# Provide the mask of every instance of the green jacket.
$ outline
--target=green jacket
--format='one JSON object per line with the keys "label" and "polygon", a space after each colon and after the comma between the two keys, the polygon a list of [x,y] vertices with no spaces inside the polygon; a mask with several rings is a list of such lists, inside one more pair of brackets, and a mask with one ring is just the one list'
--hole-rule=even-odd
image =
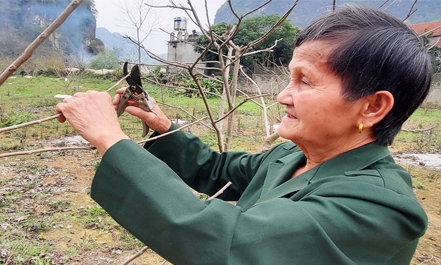
{"label": "green jacket", "polygon": [[[297,166],[305,161],[304,153],[291,142],[285,142],[262,154],[249,154],[244,152],[220,153],[211,150],[195,136],[182,132],[178,132],[155,141],[147,143],[144,148],[129,140],[122,140],[110,148],[104,155],[93,181],[91,196],[119,223],[145,244],[172,263],[193,265],[204,264],[223,265],[242,264],[246,265],[323,264],[409,264],[418,242],[427,227],[427,217],[413,193],[409,174],[395,163],[386,147],[372,143],[338,156],[292,179],[290,177]],[[193,194],[186,184],[199,191],[212,195],[229,181],[234,183],[217,199],[203,202]],[[225,201],[237,201],[237,205]]]}

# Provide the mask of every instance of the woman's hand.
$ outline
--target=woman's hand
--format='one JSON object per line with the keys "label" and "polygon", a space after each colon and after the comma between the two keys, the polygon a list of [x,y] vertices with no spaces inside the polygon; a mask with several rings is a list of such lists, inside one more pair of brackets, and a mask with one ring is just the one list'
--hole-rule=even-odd
{"label": "woman's hand", "polygon": [[85,92],[76,93],[71,97],[64,99],[62,103],[57,104],[56,109],[57,113],[63,114],[57,120],[64,123],[67,120],[78,133],[84,138],[97,148],[100,153],[103,155],[108,148],[120,140],[129,138],[122,130],[119,124],[118,118],[112,103],[110,95],[106,92],[89,91]]}
{"label": "woman's hand", "polygon": [[[171,122],[168,118],[162,111],[156,103],[156,102],[151,96],[150,99],[154,104],[154,108],[150,111],[146,111],[138,107],[138,102],[133,100],[129,100],[126,108],[126,112],[141,119],[146,123],[148,127],[160,134],[167,132],[171,126]],[[113,102],[116,110],[119,103],[122,95],[126,88],[122,88],[117,90]]]}

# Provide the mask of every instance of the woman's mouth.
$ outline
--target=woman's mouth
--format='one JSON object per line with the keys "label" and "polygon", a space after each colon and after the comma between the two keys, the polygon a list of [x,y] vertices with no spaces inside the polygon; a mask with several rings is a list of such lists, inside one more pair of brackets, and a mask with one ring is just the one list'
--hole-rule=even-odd
{"label": "woman's mouth", "polygon": [[286,112],[287,113],[285,113],[287,118],[292,119],[297,119],[297,117],[291,114]]}

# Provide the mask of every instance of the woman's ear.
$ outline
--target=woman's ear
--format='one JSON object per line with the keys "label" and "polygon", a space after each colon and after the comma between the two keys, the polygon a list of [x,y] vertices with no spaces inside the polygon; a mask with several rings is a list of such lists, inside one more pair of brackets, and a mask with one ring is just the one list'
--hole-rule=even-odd
{"label": "woman's ear", "polygon": [[385,90],[381,90],[374,93],[370,95],[365,97],[365,103],[363,106],[362,113],[361,113],[364,126],[367,127],[371,127],[375,124],[379,122],[387,115],[394,105],[394,97],[390,92]]}

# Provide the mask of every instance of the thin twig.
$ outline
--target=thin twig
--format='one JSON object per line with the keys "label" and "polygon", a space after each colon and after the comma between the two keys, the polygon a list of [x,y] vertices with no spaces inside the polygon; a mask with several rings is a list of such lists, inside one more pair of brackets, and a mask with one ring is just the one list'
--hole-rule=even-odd
{"label": "thin twig", "polygon": [[217,192],[212,196],[207,199],[206,201],[208,201],[212,200],[222,194],[228,187],[232,185],[232,183],[230,180],[229,183],[228,181],[226,185],[225,185]]}
{"label": "thin twig", "polygon": [[149,249],[146,245],[145,247],[144,247],[138,252],[133,256],[131,257],[123,263],[122,264],[122,265],[126,265],[128,264],[139,257]]}
{"label": "thin twig", "polygon": [[262,95],[250,96],[246,98],[239,104],[232,109],[227,112],[224,116],[214,121],[214,123],[218,123],[226,118],[233,112],[238,109],[238,108],[244,104],[249,100],[256,98],[258,98],[263,97],[268,95],[269,94],[264,94]]}
{"label": "thin twig", "polygon": [[[73,150],[90,150],[97,149],[93,146],[87,146],[83,147],[70,147],[50,148],[46,148],[33,150],[25,151],[15,152],[0,154],[0,158],[10,157],[13,156],[28,155],[47,152],[57,152]],[[137,144],[143,144],[147,142],[156,140],[176,132],[182,130],[186,128],[202,121],[205,117],[198,120],[181,127],[175,130],[162,134],[161,135],[137,142]]]}
{"label": "thin twig", "polygon": [[112,86],[106,90],[105,91],[105,92],[109,92],[113,89],[128,77],[130,76],[130,73],[128,74],[119,80]]}
{"label": "thin twig", "polygon": [[48,148],[38,149],[26,151],[15,152],[7,153],[0,154],[0,158],[10,157],[13,156],[28,155],[40,153],[49,152],[58,152],[74,150],[92,150],[96,148],[92,146],[86,146],[84,147],[66,147],[52,148]]}
{"label": "thin twig", "polygon": [[[2,128],[0,128],[0,133],[16,129],[32,125],[39,124],[43,122],[55,119],[61,116],[63,114],[59,113],[58,114],[52,115],[52,116],[37,120],[24,123],[8,127]],[[125,76],[117,82],[111,87],[106,90],[105,91],[105,92],[109,92],[110,91],[118,85],[130,75],[131,74],[129,74]]]}
{"label": "thin twig", "polygon": [[420,37],[427,36],[431,34],[435,31],[439,29],[440,27],[441,29],[441,25],[439,25],[435,27],[427,31],[426,31],[423,33],[417,36]]}
{"label": "thin twig", "polygon": [[418,0],[415,0],[409,11],[407,15],[403,20],[404,21],[406,20],[416,12],[416,10],[414,10],[415,5],[417,4]]}
{"label": "thin twig", "polygon": [[[186,113],[186,114],[195,119],[198,119],[195,116],[188,111],[182,107],[178,106],[174,106],[166,103],[159,103],[159,104],[172,108],[174,108]],[[214,129],[210,126],[209,125],[202,122],[201,123],[202,125],[211,130],[214,131]]]}
{"label": "thin twig", "polygon": [[1,73],[0,78],[0,86],[6,81],[8,77],[12,75],[19,67],[31,57],[33,53],[59,26],[61,26],[71,13],[81,4],[83,0],[73,0],[65,10],[45,29],[25,50],[6,70]]}
{"label": "thin twig", "polygon": [[203,120],[207,118],[205,117],[202,118],[197,120],[191,123],[190,123],[178,128],[178,129],[173,130],[166,133],[161,134],[155,137],[152,137],[148,139],[136,142],[139,144],[142,144],[147,142],[156,140],[174,133],[201,122]]}
{"label": "thin twig", "polygon": [[42,123],[43,122],[55,119],[62,115],[61,114],[60,112],[59,114],[53,115],[49,117],[44,118],[39,120],[32,121],[20,124],[8,127],[2,128],[0,129],[0,133],[16,129],[31,125],[38,124]]}

